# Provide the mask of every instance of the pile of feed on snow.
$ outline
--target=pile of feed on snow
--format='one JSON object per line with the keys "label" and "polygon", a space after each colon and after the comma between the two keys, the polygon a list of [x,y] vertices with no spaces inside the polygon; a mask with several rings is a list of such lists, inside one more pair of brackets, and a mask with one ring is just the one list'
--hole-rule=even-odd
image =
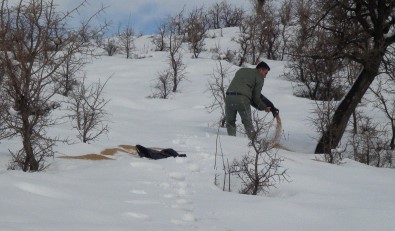
{"label": "pile of feed on snow", "polygon": [[112,156],[119,152],[122,152],[134,155],[137,155],[137,151],[136,146],[132,145],[120,145],[116,148],[113,148],[105,149],[98,154],[88,154],[72,156],[68,155],[58,157],[60,158],[69,159],[92,160],[111,160],[113,159],[107,156]]}
{"label": "pile of feed on snow", "polygon": [[69,159],[73,159],[88,160],[111,160],[113,159],[105,156],[106,155],[92,154],[84,154],[86,155],[70,156],[60,156],[59,158]]}

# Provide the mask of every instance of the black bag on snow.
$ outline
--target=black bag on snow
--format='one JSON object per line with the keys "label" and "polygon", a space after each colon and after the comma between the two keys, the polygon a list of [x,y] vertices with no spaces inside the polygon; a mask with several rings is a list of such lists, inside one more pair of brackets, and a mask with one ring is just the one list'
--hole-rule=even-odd
{"label": "black bag on snow", "polygon": [[177,153],[175,150],[168,148],[170,149],[164,149],[159,151],[154,149],[147,148],[143,146],[139,145],[136,145],[136,148],[138,153],[140,157],[145,157],[151,159],[161,159],[171,157],[186,157],[186,154],[181,154]]}

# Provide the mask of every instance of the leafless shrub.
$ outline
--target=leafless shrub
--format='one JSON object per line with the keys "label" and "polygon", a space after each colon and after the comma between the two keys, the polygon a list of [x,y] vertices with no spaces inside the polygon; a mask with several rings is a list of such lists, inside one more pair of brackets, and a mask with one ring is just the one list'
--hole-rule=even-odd
{"label": "leafless shrub", "polygon": [[243,185],[239,193],[255,195],[261,193],[265,194],[269,192],[270,188],[275,187],[279,182],[288,181],[287,169],[282,169],[283,158],[278,155],[278,149],[276,149],[276,143],[271,138],[270,132],[273,125],[272,123],[265,121],[265,117],[259,117],[256,111],[253,114],[252,118],[254,126],[254,131],[251,137],[249,146],[253,150],[243,156],[241,160],[234,160],[231,166],[231,172],[239,178]]}
{"label": "leafless shrub", "polygon": [[225,1],[221,1],[223,2],[213,4],[208,10],[207,13],[207,17],[210,29],[217,29],[227,27],[232,27],[239,26],[245,14],[244,10],[240,8],[234,7],[230,4]]}
{"label": "leafless shrub", "polygon": [[204,45],[205,45],[204,41],[208,29],[207,22],[203,8],[196,8],[190,12],[188,16],[185,20],[185,25],[186,39],[189,43],[190,50],[191,50],[194,56],[194,58],[198,58],[199,54],[203,51],[204,51]]}
{"label": "leafless shrub", "polygon": [[290,49],[289,44],[291,40],[292,42],[292,29],[295,25],[294,20],[293,7],[294,9],[294,1],[292,0],[286,0],[288,1],[283,1],[282,5],[280,7],[278,15],[279,19],[279,27],[281,36],[280,37],[281,44],[279,48],[279,55],[278,59],[283,61],[286,58],[288,58],[289,50]]}
{"label": "leafless shrub", "polygon": [[115,38],[107,38],[100,44],[102,44],[102,48],[106,51],[108,56],[113,56],[118,50],[119,46]]}
{"label": "leafless shrub", "polygon": [[[41,171],[46,169],[48,166],[45,162],[45,158],[54,156],[54,153],[53,148],[58,140],[46,137],[33,137],[32,144],[33,148],[34,148],[33,152],[35,153],[37,158],[35,163],[34,161],[34,168],[37,168],[37,171]],[[9,164],[7,169],[10,170],[19,170],[23,169],[26,163],[26,151],[22,148],[16,152],[10,151],[12,157],[12,161]],[[68,142],[65,140],[63,140],[63,142]]]}
{"label": "leafless shrub", "polygon": [[[216,148],[215,157],[214,170],[216,171],[218,170],[217,161],[219,155],[220,155],[222,162],[223,181],[222,184],[222,190],[225,191],[231,192],[231,178],[232,172],[230,164],[228,159],[225,160],[224,154],[222,149],[222,145],[219,134],[219,127],[218,127],[216,139]],[[214,183],[216,186],[220,186],[219,177],[222,175],[219,173],[215,173],[214,179]]]}
{"label": "leafless shrub", "polygon": [[164,23],[159,26],[157,35],[154,36],[152,42],[155,46],[155,50],[158,51],[163,51],[166,49],[167,45],[166,41],[165,41],[167,30],[167,25],[168,24]]}
{"label": "leafless shrub", "polygon": [[393,96],[395,92],[395,79],[394,77],[395,73],[391,71],[392,72],[387,72],[387,76],[379,78],[377,82],[377,86],[375,88],[371,87],[370,90],[375,96],[375,100],[373,101],[373,105],[377,108],[382,111],[388,120],[388,125],[390,134],[389,149],[395,150],[395,99]]}
{"label": "leafless shrub", "polygon": [[339,71],[340,65],[336,60],[328,61],[328,60],[298,57],[295,61],[289,62],[287,66],[288,70],[284,75],[287,79],[293,83],[294,92],[295,96],[307,98],[314,100],[339,100],[344,96],[347,84],[346,80]]}
{"label": "leafless shrub", "polygon": [[221,18],[223,22],[223,27],[233,27],[240,26],[245,15],[245,11],[241,8],[233,7],[225,2],[222,2],[222,13]]}
{"label": "leafless shrub", "polygon": [[217,61],[216,69],[212,75],[212,78],[208,82],[208,90],[212,99],[212,101],[210,105],[206,107],[210,113],[216,110],[220,109],[220,115],[219,126],[224,128],[225,124],[225,105],[226,89],[228,88],[230,81],[229,75],[231,66],[224,67],[221,61]]}
{"label": "leafless shrub", "polygon": [[[309,118],[310,121],[317,133],[319,133],[326,130],[330,122],[333,113],[337,105],[337,101],[316,101],[315,108],[315,110],[314,110]],[[338,149],[334,149],[329,153],[323,154],[323,158],[326,162],[334,164],[340,163],[342,159],[342,155],[338,155],[342,153],[336,150]],[[337,131],[332,131],[335,132]]]}
{"label": "leafless shrub", "polygon": [[378,167],[391,167],[392,163],[391,153],[388,149],[388,142],[386,142],[386,131],[380,123],[374,122],[372,118],[359,114],[358,115],[357,121],[353,121],[356,123],[357,130],[352,130],[352,135],[349,140],[349,144],[351,145],[352,149],[352,157],[357,161],[368,165],[372,165]]}
{"label": "leafless shrub", "polygon": [[[310,1],[297,1],[294,3],[295,9],[295,19],[298,25],[297,30],[293,31],[293,39],[289,43],[289,55],[290,61],[287,66],[288,70],[285,74],[286,78],[293,82],[294,86],[294,95],[307,98],[314,100],[340,100],[345,93],[348,83],[346,77],[356,73],[346,73],[348,67],[342,60],[334,58],[329,58],[325,56],[333,45],[333,39],[326,36],[325,30],[315,30],[313,34],[310,29],[315,23],[311,20],[315,12]],[[349,62],[350,66],[354,63]]]}
{"label": "leafless shrub", "polygon": [[182,39],[174,35],[170,37],[169,48],[169,63],[173,85],[172,91],[175,93],[176,92],[178,88],[180,83],[186,78],[184,71],[186,67],[182,59],[182,54],[180,50],[182,43],[181,44]]}
{"label": "leafless shrub", "polygon": [[340,100],[343,96],[348,85],[344,76],[348,76],[344,69],[346,65],[342,60],[334,58],[329,58],[325,56],[333,45],[333,39],[326,36],[325,30],[315,30],[313,34],[310,29],[315,23],[311,20],[316,12],[312,8],[312,3],[308,1],[295,1],[295,18],[299,29],[293,32],[294,39],[289,43],[290,51],[289,57],[290,61],[287,66],[288,70],[285,76],[294,83],[294,95],[315,100]]}
{"label": "leafless shrub", "polygon": [[[126,27],[123,30],[119,31],[118,35],[120,42],[120,43],[124,50],[126,54],[126,58],[129,59],[131,50],[134,48],[134,40],[133,35],[134,37],[134,31],[129,22]],[[110,56],[111,56],[109,52],[108,54]]]}
{"label": "leafless shrub", "polygon": [[82,81],[72,95],[71,94],[68,110],[72,112],[69,116],[71,119],[73,124],[73,128],[77,130],[78,132],[77,138],[81,140],[84,143],[88,143],[95,140],[100,136],[108,133],[107,114],[105,110],[105,106],[110,101],[103,98],[103,90],[106,85],[108,80],[104,83],[98,82],[86,86],[85,81]]}
{"label": "leafless shrub", "polygon": [[280,45],[280,40],[279,40],[281,33],[279,25],[278,18],[271,12],[275,10],[271,5],[267,5],[267,8],[265,8],[265,14],[252,15],[244,18],[240,26],[241,36],[235,41],[240,45],[240,49],[239,66],[242,66],[245,62],[253,64],[257,64],[265,55],[266,58],[275,60],[279,57]]}
{"label": "leafless shrub", "polygon": [[64,59],[64,65],[61,65],[57,71],[57,77],[52,80],[57,83],[56,90],[57,93],[67,97],[72,90],[79,84],[76,78],[81,72],[81,70],[88,61],[87,59],[78,54],[74,54],[72,48],[66,48],[65,52],[70,54]]}
{"label": "leafless shrub", "polygon": [[234,63],[237,55],[237,52],[228,48],[227,49],[226,51],[222,50],[220,46],[220,42],[216,43],[214,48],[210,49],[210,52],[213,53],[212,59],[219,60],[224,60],[230,63]]}
{"label": "leafless shrub", "polygon": [[53,143],[61,140],[46,136],[46,129],[57,124],[57,118],[50,116],[60,103],[55,96],[59,87],[59,79],[65,78],[63,69],[68,65],[78,65],[85,62],[81,59],[76,58],[77,53],[83,57],[92,53],[91,39],[101,30],[90,29],[89,23],[96,14],[84,21],[79,28],[71,30],[67,22],[81,8],[88,2],[84,1],[74,9],[66,13],[58,12],[52,0],[37,1],[33,0],[19,0],[16,4],[3,0],[0,9],[0,42],[2,49],[0,56],[0,69],[3,74],[3,80],[0,86],[1,107],[4,109],[1,113],[0,139],[17,137],[21,137],[23,148],[16,152],[11,151],[14,159],[23,171],[38,171],[42,169],[44,157],[53,156]]}
{"label": "leafless shrub", "polygon": [[172,90],[172,75],[170,70],[165,70],[158,73],[158,78],[156,83],[154,87],[154,91],[152,96],[150,97],[154,98],[157,98],[168,99],[171,94],[173,93]]}

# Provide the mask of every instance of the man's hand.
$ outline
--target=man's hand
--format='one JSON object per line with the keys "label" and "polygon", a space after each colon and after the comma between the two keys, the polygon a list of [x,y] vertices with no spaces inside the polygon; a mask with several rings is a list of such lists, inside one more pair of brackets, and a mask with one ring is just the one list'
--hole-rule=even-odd
{"label": "man's hand", "polygon": [[279,114],[279,110],[277,108],[273,108],[275,109],[271,110],[273,115],[273,117],[275,117]]}

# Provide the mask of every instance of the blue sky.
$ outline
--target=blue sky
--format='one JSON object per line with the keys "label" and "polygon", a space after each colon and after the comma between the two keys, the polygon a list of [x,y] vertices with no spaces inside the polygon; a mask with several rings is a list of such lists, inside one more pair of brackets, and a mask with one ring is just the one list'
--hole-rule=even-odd
{"label": "blue sky", "polygon": [[[94,12],[102,6],[102,5],[106,7],[105,13],[100,15],[99,21],[104,21],[111,22],[114,29],[111,31],[116,31],[119,25],[125,26],[130,23],[137,33],[150,34],[155,33],[160,22],[168,16],[173,15],[181,11],[185,5],[186,10],[203,6],[208,7],[213,5],[214,3],[224,1],[222,0],[173,0],[89,0],[87,6],[80,13],[84,16]],[[56,3],[59,4],[59,8],[71,9],[83,0],[55,0]],[[242,7],[248,9],[250,5],[250,0],[224,0],[227,2],[235,6]]]}

